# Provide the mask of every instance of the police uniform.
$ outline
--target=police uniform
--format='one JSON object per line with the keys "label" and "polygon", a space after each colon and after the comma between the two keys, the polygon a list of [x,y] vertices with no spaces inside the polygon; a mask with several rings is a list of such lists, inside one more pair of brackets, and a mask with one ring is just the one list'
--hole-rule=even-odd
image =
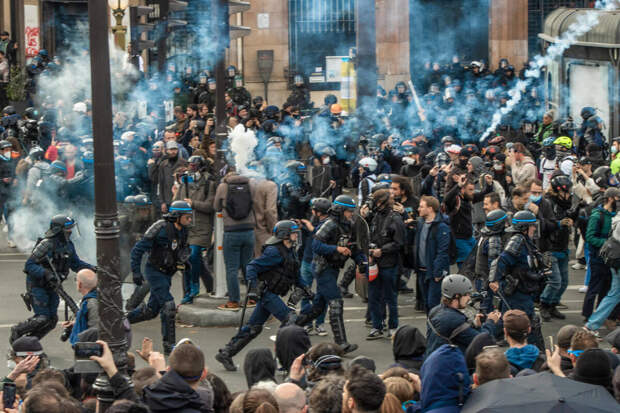
{"label": "police uniform", "polygon": [[[147,304],[142,303],[128,314],[128,319],[131,324],[155,318],[159,313],[161,318],[164,353],[169,354],[176,342],[175,325],[176,307],[173,297],[170,292],[171,280],[177,270],[182,270],[189,259],[190,253],[187,241],[189,231],[184,227],[177,229],[173,222],[163,219],[155,222],[146,232],[143,237],[133,248],[131,252],[131,266],[134,277],[134,282],[138,285],[142,284],[142,275],[140,267],[142,257],[146,252],[150,252],[145,268],[144,275],[150,286],[150,296]],[[183,201],[174,201],[169,211],[174,212],[174,204],[178,202],[187,204]]]}
{"label": "police uniform", "polygon": [[[266,242],[261,256],[251,261],[246,268],[246,276],[249,288],[249,295],[258,294],[258,300],[249,320],[230,341],[225,347],[219,350],[216,359],[224,365],[227,370],[233,371],[237,369],[232,362],[232,357],[238,353],[256,337],[261,333],[263,325],[272,315],[286,325],[294,320],[294,311],[285,304],[281,298],[287,294],[294,287],[303,288],[299,275],[300,265],[294,249],[285,246],[282,239],[272,235]],[[296,227],[293,221],[280,221],[290,223]]]}
{"label": "police uniform", "polygon": [[12,327],[10,341],[14,341],[21,336],[30,335],[42,338],[55,327],[58,320],[57,311],[59,303],[59,297],[55,289],[56,285],[66,279],[70,270],[76,272],[85,268],[94,270],[93,266],[83,261],[78,257],[73,243],[64,232],[74,227],[75,221],[62,215],[58,215],[52,218],[50,229],[46,232],[45,237],[38,242],[25,264],[24,272],[27,274],[26,279],[27,290],[31,298],[31,304],[35,315],[27,320]]}
{"label": "police uniform", "polygon": [[[342,216],[342,212],[334,212],[333,207],[330,211],[330,216],[315,234],[312,246],[313,254],[313,272],[317,281],[317,291],[314,297],[313,304],[309,311],[302,313],[296,323],[301,326],[310,322],[320,315],[329,304],[329,315],[330,323],[335,342],[343,347],[344,352],[350,352],[357,349],[357,345],[348,343],[343,319],[343,300],[341,291],[337,284],[338,273],[344,266],[348,257],[337,252],[337,247],[341,246],[349,248],[355,261],[359,265],[365,261],[365,255],[350,241],[355,239],[352,228],[352,224],[346,221]],[[333,203],[338,206],[355,207],[354,201],[349,196],[341,195]],[[342,197],[348,198],[353,203],[345,205],[338,200]]]}

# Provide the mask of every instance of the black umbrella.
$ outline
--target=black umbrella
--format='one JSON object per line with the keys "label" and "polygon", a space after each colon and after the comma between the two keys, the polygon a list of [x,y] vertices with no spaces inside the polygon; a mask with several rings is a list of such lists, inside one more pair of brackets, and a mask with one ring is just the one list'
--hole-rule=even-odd
{"label": "black umbrella", "polygon": [[507,379],[495,380],[485,384],[473,391],[462,409],[461,413],[569,413],[573,412],[578,413],[586,412],[591,413],[616,413],[620,411],[620,406],[604,387],[575,381],[571,379],[559,377],[547,372],[529,376]]}

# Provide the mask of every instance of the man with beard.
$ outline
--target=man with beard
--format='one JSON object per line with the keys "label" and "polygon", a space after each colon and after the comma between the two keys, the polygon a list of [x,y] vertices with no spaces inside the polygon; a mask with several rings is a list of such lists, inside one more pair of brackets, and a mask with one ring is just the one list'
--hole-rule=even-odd
{"label": "man with beard", "polygon": [[158,200],[157,195],[158,195],[159,175],[159,167],[163,159],[164,144],[161,140],[153,144],[151,158],[147,162],[147,168],[150,185],[150,197],[152,201],[153,209],[153,217],[158,215],[161,204]]}
{"label": "man with beard", "polygon": [[186,161],[179,156],[179,146],[177,142],[173,140],[171,140],[166,143],[166,157],[160,164],[158,170],[158,190],[161,212],[166,214],[173,197],[172,188],[174,184],[174,172],[180,167],[186,165]]}

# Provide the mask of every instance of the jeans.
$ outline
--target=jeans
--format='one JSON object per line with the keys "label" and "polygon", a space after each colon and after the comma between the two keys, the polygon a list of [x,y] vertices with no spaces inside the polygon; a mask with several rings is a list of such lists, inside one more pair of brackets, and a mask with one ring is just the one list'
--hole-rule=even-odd
{"label": "jeans", "polygon": [[552,263],[552,272],[547,284],[544,289],[541,295],[541,302],[545,304],[552,305],[558,304],[568,285],[568,252],[553,252]]}
{"label": "jeans", "polygon": [[586,327],[592,330],[596,330],[600,328],[603,323],[608,317],[620,302],[620,272],[615,269],[611,269],[612,278],[611,281],[611,286],[607,295],[600,301],[596,310],[589,318],[588,322],[586,323]]}
{"label": "jeans", "polygon": [[472,237],[468,239],[463,239],[455,238],[455,242],[457,250],[457,257],[456,262],[459,264],[463,263],[469,255],[476,243],[476,240]]}
{"label": "jeans", "polygon": [[229,301],[236,302],[240,302],[240,293],[238,277],[238,271],[240,267],[245,275],[245,268],[253,256],[255,239],[253,230],[248,231],[240,231],[224,232],[223,245]]}
{"label": "jeans", "polygon": [[[202,254],[205,249],[204,247],[197,245],[190,245],[191,254],[189,260],[191,265],[191,269],[186,270],[183,280],[184,280],[184,290],[185,296],[195,296],[199,294],[200,286],[200,279],[201,273],[205,270],[202,257]],[[207,274],[207,278],[212,275]],[[208,288],[206,284],[204,288]]]}
{"label": "jeans", "polygon": [[590,281],[591,273],[590,260],[589,247],[587,243],[587,241],[584,245],[584,255],[586,263],[586,271],[584,283],[585,286],[588,286]]}
{"label": "jeans", "polygon": [[389,309],[389,313],[388,328],[395,329],[398,327],[398,305],[397,294],[398,266],[386,268],[380,268],[378,276],[375,280],[369,283],[369,308],[373,326],[374,329],[383,330],[383,308],[384,306],[382,296]]}
{"label": "jeans", "polygon": [[599,260],[591,258],[590,260],[591,276],[582,309],[582,315],[588,319],[593,313],[595,300],[598,294],[598,299],[599,303],[608,293],[611,280],[611,275],[609,267]]}
{"label": "jeans", "polygon": [[[312,270],[312,266],[311,262],[302,261],[300,271],[300,275],[301,281],[304,286],[312,287],[314,279],[314,275]],[[309,312],[312,306],[311,301],[304,297],[301,302],[301,312],[304,313]],[[316,320],[316,324],[319,325],[324,324],[325,320],[326,311],[323,311],[320,316]]]}

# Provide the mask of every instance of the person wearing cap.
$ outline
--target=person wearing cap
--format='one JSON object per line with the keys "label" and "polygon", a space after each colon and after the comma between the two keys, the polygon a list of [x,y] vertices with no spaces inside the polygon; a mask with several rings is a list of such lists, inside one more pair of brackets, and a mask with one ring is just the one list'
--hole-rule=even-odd
{"label": "person wearing cap", "polygon": [[77,222],[67,215],[54,215],[50,221],[50,227],[45,233],[45,238],[39,239],[25,265],[27,293],[22,296],[28,308],[32,307],[34,315],[28,319],[11,327],[11,332],[9,340],[12,343],[20,337],[28,335],[41,339],[55,327],[58,321],[57,311],[60,299],[57,290],[60,285],[68,276],[70,270],[76,272],[83,269],[94,270],[95,267],[81,260],[77,254],[70,236]]}
{"label": "person wearing cap", "polygon": [[537,229],[537,218],[531,211],[518,211],[512,216],[511,225],[506,231],[512,234],[498,258],[491,263],[489,278],[493,280],[488,286],[500,297],[500,307],[503,312],[513,309],[519,309],[525,312],[529,318],[532,328],[528,338],[528,342],[537,345],[540,349],[544,348],[540,321],[534,310],[534,297],[541,293],[544,281],[544,274],[549,271],[547,263],[545,263],[533,240],[534,235]]}
{"label": "person wearing cap", "polygon": [[554,112],[551,110],[544,113],[542,120],[538,130],[534,136],[536,140],[540,143],[544,142],[548,138],[554,134],[555,130],[554,123],[553,124],[554,116]]}
{"label": "person wearing cap", "polygon": [[[176,140],[170,139],[165,144],[166,156],[159,165],[158,170],[158,190],[160,205],[160,211],[164,214],[168,212],[168,208],[174,196],[172,189],[175,181],[174,176],[175,171],[179,168],[187,165],[186,160],[179,155],[179,146]],[[167,135],[171,132],[167,130],[165,133]]]}
{"label": "person wearing cap", "polygon": [[[599,253],[601,248],[610,236],[612,229],[612,220],[616,215],[620,201],[620,189],[611,187],[605,190],[603,197],[603,204],[594,209],[589,218],[586,233],[586,242],[588,243],[589,251],[590,278],[582,309],[582,314],[588,321],[593,314],[595,300],[598,295],[599,306],[602,299],[606,296],[610,289],[612,278],[610,267],[604,262]],[[595,330],[600,327],[601,323],[612,324],[604,320],[610,314],[612,310],[605,309],[605,313],[601,310],[597,316],[589,326]],[[601,314],[608,314],[604,317],[600,318]]]}
{"label": "person wearing cap", "polygon": [[433,308],[428,314],[427,323],[427,335],[425,359],[444,344],[450,344],[458,347],[464,354],[468,346],[478,334],[485,332],[494,337],[497,322],[500,318],[500,314],[497,310],[488,314],[483,324],[483,314],[477,314],[474,320],[473,326],[468,322],[467,317],[462,311],[471,300],[471,295],[473,288],[471,281],[465,276],[458,274],[452,274],[445,277],[441,283],[441,303]]}
{"label": "person wearing cap", "polygon": [[514,378],[522,369],[531,369],[539,372],[545,361],[544,355],[536,346],[527,343],[527,338],[531,331],[530,321],[528,316],[522,310],[514,309],[506,312],[502,315],[504,336],[509,346],[505,353],[508,360],[511,366],[511,373]]}
{"label": "person wearing cap", "polygon": [[32,380],[37,373],[49,366],[49,361],[38,338],[31,336],[24,336],[13,342],[9,349],[7,366],[10,371],[8,375],[2,379],[2,383],[15,383],[18,388],[25,390],[30,388]]}
{"label": "person wearing cap", "polygon": [[[149,227],[140,241],[134,245],[131,251],[131,266],[134,284],[141,286],[145,278],[151,286],[150,295],[148,303],[141,303],[126,316],[131,324],[153,319],[159,314],[161,319],[164,354],[169,355],[176,341],[175,319],[176,313],[176,306],[170,291],[172,276],[178,271],[184,271],[191,254],[188,242],[188,228],[193,222],[193,208],[189,202],[182,200],[172,201],[167,215]],[[150,253],[142,274],[141,268],[142,257],[148,252]]]}

